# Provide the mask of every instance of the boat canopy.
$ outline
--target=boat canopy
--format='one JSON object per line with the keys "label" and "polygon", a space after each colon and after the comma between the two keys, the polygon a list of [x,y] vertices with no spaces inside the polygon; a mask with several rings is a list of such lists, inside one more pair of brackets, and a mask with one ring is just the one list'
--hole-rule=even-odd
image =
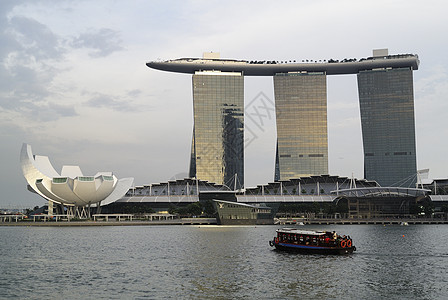
{"label": "boat canopy", "polygon": [[292,228],[284,228],[282,229],[278,229],[277,232],[280,233],[290,233],[302,235],[310,235],[319,236],[324,235],[327,233],[322,231],[317,231],[303,230]]}

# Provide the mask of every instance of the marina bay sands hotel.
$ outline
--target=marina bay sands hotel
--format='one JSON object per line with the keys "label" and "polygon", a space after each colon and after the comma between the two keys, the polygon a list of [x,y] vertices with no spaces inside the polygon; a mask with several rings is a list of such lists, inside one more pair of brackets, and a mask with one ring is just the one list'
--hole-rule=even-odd
{"label": "marina bay sands hotel", "polygon": [[146,63],[149,68],[173,72],[193,74],[193,95],[194,125],[191,152],[190,177],[233,187],[233,180],[237,176],[237,189],[244,187],[244,76],[273,76],[277,129],[275,180],[280,181],[307,176],[328,174],[327,91],[326,75],[357,74],[364,156],[364,179],[377,181],[382,186],[394,186],[397,182],[417,174],[413,82],[413,70],[417,70],[419,65],[418,55],[409,54],[389,55],[387,49],[373,50],[373,57],[358,59],[333,60],[313,62],[246,61],[242,60],[220,59],[218,53],[205,53],[203,58],[186,58]]}

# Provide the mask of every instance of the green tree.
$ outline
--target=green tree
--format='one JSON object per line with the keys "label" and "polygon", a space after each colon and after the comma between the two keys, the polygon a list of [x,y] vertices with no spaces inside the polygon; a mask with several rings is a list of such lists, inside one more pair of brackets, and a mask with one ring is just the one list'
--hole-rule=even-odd
{"label": "green tree", "polygon": [[448,213],[448,204],[444,204],[441,209],[442,209],[442,212],[447,213]]}
{"label": "green tree", "polygon": [[171,214],[176,214],[177,212],[177,207],[174,205],[170,203],[168,209],[168,213]]}
{"label": "green tree", "polygon": [[336,206],[336,212],[342,214],[348,213],[348,201],[339,201],[337,205]]}
{"label": "green tree", "polygon": [[335,205],[332,203],[323,203],[323,210],[324,214],[330,215],[334,215],[336,211],[336,205]]}
{"label": "green tree", "polygon": [[187,206],[187,212],[189,215],[200,216],[202,213],[202,207],[201,203],[197,202],[196,203],[192,203]]}
{"label": "green tree", "polygon": [[154,213],[154,211],[152,208],[145,206],[141,205],[137,205],[127,204],[122,207],[122,212],[125,213],[131,214],[148,213]]}
{"label": "green tree", "polygon": [[427,205],[424,205],[424,212],[426,217],[431,217],[433,215],[434,211],[434,206],[432,202],[429,201],[425,203]]}
{"label": "green tree", "polygon": [[177,213],[181,216],[185,216],[189,215],[188,208],[186,207],[180,207],[176,209]]}
{"label": "green tree", "polygon": [[410,214],[415,215],[419,215],[422,211],[423,213],[423,206],[419,205],[414,203],[410,205],[409,210]]}
{"label": "green tree", "polygon": [[319,203],[315,202],[312,203],[311,212],[316,213],[316,214],[320,212],[320,207]]}
{"label": "green tree", "polygon": [[208,200],[204,202],[203,201],[202,206],[203,212],[208,216],[214,216],[216,212],[215,208],[211,200]]}

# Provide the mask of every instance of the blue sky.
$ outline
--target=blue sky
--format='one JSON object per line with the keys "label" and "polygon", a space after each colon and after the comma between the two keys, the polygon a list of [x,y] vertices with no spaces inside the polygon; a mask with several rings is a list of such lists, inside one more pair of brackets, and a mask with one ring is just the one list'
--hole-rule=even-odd
{"label": "blue sky", "polygon": [[[146,61],[184,57],[200,57],[204,51],[221,52],[221,57],[253,60],[328,59],[359,58],[371,56],[372,49],[389,48],[390,54],[409,53],[419,54],[421,62],[420,69],[414,73],[415,104],[418,168],[430,168],[431,178],[448,177],[446,156],[448,130],[446,125],[448,88],[447,57],[448,42],[446,38],[448,4],[444,1],[258,1],[10,1],[0,1],[0,207],[30,207],[43,204],[44,200],[28,192],[19,164],[19,152],[23,142],[31,144],[35,154],[48,155],[58,171],[64,165],[79,165],[86,175],[92,175],[99,171],[113,171],[118,178],[134,176],[137,186],[183,176],[187,172],[192,130],[192,105],[191,76],[152,70],[145,66]],[[362,142],[356,76],[328,76],[329,169],[332,175],[363,177]],[[248,186],[273,181],[275,133],[275,118],[269,116],[259,127],[246,117],[246,125],[253,137],[245,152],[245,181]],[[261,93],[273,101],[272,78],[245,77],[245,99],[248,106]]]}

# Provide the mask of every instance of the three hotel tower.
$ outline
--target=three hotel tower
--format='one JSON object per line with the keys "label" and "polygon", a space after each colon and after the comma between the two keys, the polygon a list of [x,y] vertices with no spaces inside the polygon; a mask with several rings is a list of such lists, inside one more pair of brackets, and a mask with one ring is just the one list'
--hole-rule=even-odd
{"label": "three hotel tower", "polygon": [[311,63],[293,63],[269,61],[248,61],[220,59],[218,53],[205,53],[203,58],[185,58],[168,61],[147,63],[148,67],[168,71],[193,74],[193,93],[194,125],[191,152],[190,177],[228,186],[232,188],[240,189],[244,187],[244,76],[273,76],[277,129],[276,162],[274,180],[280,181],[307,176],[328,174],[327,93],[327,75],[348,74],[357,74],[364,154],[364,179],[377,181],[381,186],[392,186],[404,179],[412,177],[416,172],[416,156],[413,81],[413,70],[418,69],[418,56],[410,54],[389,56],[387,49],[375,50],[372,57],[359,60],[328,61]]}

